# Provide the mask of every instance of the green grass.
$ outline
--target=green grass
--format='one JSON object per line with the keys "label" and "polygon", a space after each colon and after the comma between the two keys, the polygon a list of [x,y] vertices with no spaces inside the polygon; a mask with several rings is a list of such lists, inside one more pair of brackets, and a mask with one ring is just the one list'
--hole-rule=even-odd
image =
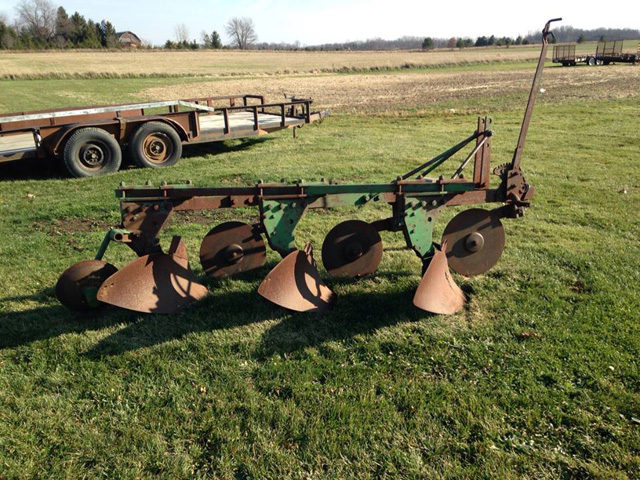
{"label": "green grass", "polygon": [[[340,300],[325,317],[284,312],[256,295],[257,285],[278,258],[270,251],[266,268],[249,276],[214,282],[211,297],[176,316],[141,315],[111,308],[86,316],[72,314],[57,303],[52,289],[59,274],[70,264],[93,256],[108,225],[119,222],[113,189],[120,183],[194,180],[197,185],[251,184],[257,180],[337,178],[352,182],[388,181],[471,133],[478,111],[495,112],[494,165],[511,160],[525,98],[497,97],[438,104],[394,118],[347,115],[330,117],[323,125],[305,127],[296,141],[286,131],[258,140],[187,149],[186,158],[169,170],[126,170],[100,179],[67,179],[52,166],[42,172],[33,164],[0,170],[0,314],[0,478],[150,477],[183,478],[640,478],[640,313],[640,223],[640,173],[637,122],[640,111],[638,96],[620,100],[543,103],[535,110],[523,166],[538,195],[524,219],[506,220],[507,248],[498,265],[487,274],[472,279],[456,278],[471,294],[467,309],[452,317],[430,316],[410,305],[419,280],[420,265],[399,234],[384,234],[385,252],[378,275],[356,282],[330,281]],[[197,258],[198,244],[210,226],[231,218],[252,219],[254,210],[180,217],[162,233],[165,244],[174,233],[185,236],[194,269],[201,274]],[[298,228],[298,245],[310,239],[318,251],[324,236],[333,225],[348,218],[378,219],[389,213],[384,207],[309,213]],[[130,81],[74,80],[72,91],[84,90],[99,100],[126,101],[155,79]],[[28,87],[36,82],[3,82],[2,87],[16,85],[6,100],[10,109],[48,107]],[[107,257],[119,267],[133,258],[126,248],[115,246]],[[454,213],[447,211],[438,222],[437,237]],[[466,114],[441,115],[451,105]]]}

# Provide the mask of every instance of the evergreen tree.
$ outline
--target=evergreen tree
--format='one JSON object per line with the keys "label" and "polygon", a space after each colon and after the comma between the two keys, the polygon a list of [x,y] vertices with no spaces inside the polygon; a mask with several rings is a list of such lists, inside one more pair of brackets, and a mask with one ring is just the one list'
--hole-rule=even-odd
{"label": "evergreen tree", "polygon": [[57,46],[62,47],[68,46],[71,41],[71,37],[73,33],[74,28],[73,24],[68,15],[64,7],[60,6],[56,12],[55,39]]}
{"label": "evergreen tree", "polygon": [[120,47],[120,43],[118,38],[117,33],[113,25],[108,21],[103,20],[101,23],[99,28],[101,45],[105,48],[113,49]]}
{"label": "evergreen tree", "polygon": [[426,37],[423,42],[422,45],[422,49],[425,50],[430,50],[434,48],[434,42],[432,38],[430,37]]}
{"label": "evergreen tree", "polygon": [[215,49],[221,49],[222,47],[222,43],[221,38],[217,31],[213,31],[212,35],[211,36],[211,47]]}
{"label": "evergreen tree", "polygon": [[87,23],[85,19],[82,15],[76,12],[70,18],[72,26],[72,30],[70,36],[71,43],[74,47],[78,47],[86,42],[88,36],[87,29]]}
{"label": "evergreen tree", "polygon": [[86,29],[86,37],[84,41],[80,46],[87,48],[101,48],[101,34],[100,25],[91,20],[88,19]]}

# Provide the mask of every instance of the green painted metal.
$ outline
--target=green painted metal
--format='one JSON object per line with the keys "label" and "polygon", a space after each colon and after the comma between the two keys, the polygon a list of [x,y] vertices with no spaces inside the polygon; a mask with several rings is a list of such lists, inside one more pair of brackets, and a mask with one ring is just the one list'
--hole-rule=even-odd
{"label": "green painted metal", "polygon": [[262,220],[262,224],[265,230],[270,246],[284,256],[295,249],[295,237],[294,232],[297,225],[304,213],[307,207],[307,202],[296,199],[290,200],[263,200],[260,205]]}
{"label": "green painted metal", "polygon": [[168,185],[164,187],[122,187],[116,191],[116,196],[122,201],[134,202],[155,201],[164,199],[171,200],[178,200],[184,198],[222,196],[220,197],[249,196],[263,197],[270,199],[290,195],[316,197],[320,196],[358,194],[372,196],[385,193],[417,193],[425,195],[438,195],[448,193],[456,193],[474,190],[474,183],[439,183],[435,181],[424,181],[380,183],[370,184],[319,184],[315,183],[303,184],[272,184],[264,185],[258,184],[252,187],[194,187],[190,185]]}
{"label": "green painted metal", "polygon": [[111,241],[115,241],[117,235],[128,235],[131,233],[125,229],[112,229],[107,232],[104,238],[95,257],[96,260],[102,260]]}
{"label": "green painted metal", "polygon": [[433,239],[432,241],[433,228],[437,216],[439,212],[437,208],[427,201],[422,200],[417,197],[406,197],[403,213],[403,230],[408,246],[414,249],[420,258],[424,261],[433,255]]}
{"label": "green painted metal", "polygon": [[96,308],[100,306],[101,302],[97,298],[97,294],[100,288],[96,287],[87,287],[82,292],[86,300],[88,305],[92,308]]}

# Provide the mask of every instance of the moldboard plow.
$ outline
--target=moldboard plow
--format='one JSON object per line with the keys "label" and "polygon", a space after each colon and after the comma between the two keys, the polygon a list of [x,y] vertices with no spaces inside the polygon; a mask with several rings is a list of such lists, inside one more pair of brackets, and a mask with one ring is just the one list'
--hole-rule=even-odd
{"label": "moldboard plow", "polygon": [[[341,184],[333,182],[259,183],[245,187],[198,187],[193,185],[121,186],[116,192],[121,208],[121,225],[108,232],[94,260],[76,263],[62,274],[56,286],[57,298],[67,307],[77,310],[91,309],[105,303],[144,313],[173,313],[206,295],[208,290],[190,269],[185,246],[180,237],[174,237],[166,253],[160,246],[159,233],[175,212],[257,207],[260,212],[255,223],[227,222],[211,228],[200,246],[200,261],[204,272],[211,277],[220,278],[260,268],[266,263],[265,237],[269,246],[283,257],[262,282],[258,290],[259,294],[278,305],[294,311],[322,311],[332,305],[335,295],[319,275],[310,244],[302,250],[296,249],[294,231],[307,210],[365,206],[376,203],[387,204],[391,211],[388,218],[369,223],[359,220],[348,220],[337,225],[329,232],[322,245],[321,256],[324,267],[331,276],[356,278],[376,273],[383,254],[381,231],[402,232],[407,246],[417,254],[423,265],[423,276],[413,300],[415,307],[437,314],[452,314],[463,308],[466,297],[450,275],[450,269],[464,276],[479,275],[491,269],[499,259],[505,247],[505,233],[501,219],[521,217],[534,194],[520,167],[526,136],[546,55],[550,23],[560,19],[553,19],[544,26],[542,48],[512,162],[490,169],[492,122],[488,117],[480,118],[474,133],[449,149],[389,183]],[[462,211],[449,222],[438,245],[432,238],[434,222],[445,207],[498,203],[494,209],[473,208]],[[103,260],[107,248],[112,242],[127,244],[139,257],[119,270]],[[451,177],[428,178],[429,174],[466,147],[471,148]],[[473,162],[473,176],[469,179],[462,177],[463,169]],[[490,189],[491,173],[501,178],[498,188]]]}

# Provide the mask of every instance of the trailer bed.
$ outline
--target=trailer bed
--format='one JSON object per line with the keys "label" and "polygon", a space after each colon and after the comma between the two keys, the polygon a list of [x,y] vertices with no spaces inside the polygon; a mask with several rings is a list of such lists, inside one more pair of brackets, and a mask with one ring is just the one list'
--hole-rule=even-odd
{"label": "trailer bed", "polygon": [[[237,112],[229,114],[229,125],[231,131],[240,132],[246,135],[250,135],[254,133],[254,117],[252,112]],[[201,133],[209,135],[219,135],[222,140],[225,134],[225,120],[223,114],[216,114],[212,115],[200,115],[200,123]],[[267,113],[258,113],[258,124],[260,130],[267,130],[281,127],[281,116]],[[285,120],[285,127],[298,126],[305,124],[303,119],[288,117]]]}

